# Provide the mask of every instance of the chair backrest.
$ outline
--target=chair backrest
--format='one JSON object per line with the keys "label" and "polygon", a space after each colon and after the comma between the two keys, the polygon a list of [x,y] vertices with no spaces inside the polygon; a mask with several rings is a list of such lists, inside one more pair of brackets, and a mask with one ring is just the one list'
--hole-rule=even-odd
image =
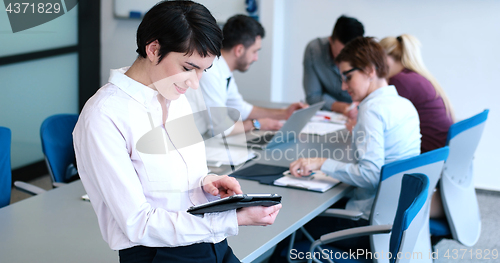
{"label": "chair backrest", "polygon": [[9,205],[11,196],[12,179],[11,178],[11,159],[10,155],[11,147],[11,133],[10,129],[4,127],[0,127],[0,208]]}
{"label": "chair backrest", "polygon": [[51,116],[44,120],[41,126],[40,131],[43,152],[46,160],[49,172],[53,181],[63,183],[68,181],[67,172],[68,168],[71,164],[75,164],[75,155],[73,145],[73,140],[72,133],[78,119],[78,115],[74,114],[60,114]]}
{"label": "chair backrest", "polygon": [[[401,263],[406,262],[410,262],[412,258],[420,256],[414,253],[418,235],[425,224],[426,216],[427,213],[422,213],[426,205],[429,193],[429,180],[427,176],[423,174],[405,174],[402,179],[400,196],[390,238],[390,251],[392,255],[390,262],[392,263],[396,262]],[[421,255],[422,258],[428,257],[428,250],[427,253]]]}
{"label": "chair backrest", "polygon": [[[401,182],[404,174],[415,173],[419,173],[427,175],[429,180],[430,189],[434,189],[440,177],[444,163],[447,158],[449,150],[447,146],[420,155],[403,160],[397,161],[384,165],[381,170],[380,182],[375,200],[370,215],[370,225],[385,225],[393,223],[396,213],[401,187]],[[427,213],[427,219],[424,223],[426,224],[417,239],[417,246],[415,250],[427,253],[431,248],[428,217],[430,206],[430,202],[432,195],[432,191],[429,191],[426,207],[422,212]],[[371,235],[371,245],[372,251],[388,251],[390,236],[389,234]],[[390,261],[386,258],[380,258],[375,261],[381,263],[386,263]]]}
{"label": "chair backrest", "polygon": [[449,156],[444,166],[442,177],[440,184],[442,201],[446,216],[453,238],[459,242],[466,246],[472,246],[478,241],[481,230],[481,221],[479,209],[473,181],[472,164],[475,151],[478,145],[483,132],[485,123],[488,116],[489,110],[484,110],[483,112],[465,120],[456,123],[451,126],[448,133],[447,143],[450,150]]}

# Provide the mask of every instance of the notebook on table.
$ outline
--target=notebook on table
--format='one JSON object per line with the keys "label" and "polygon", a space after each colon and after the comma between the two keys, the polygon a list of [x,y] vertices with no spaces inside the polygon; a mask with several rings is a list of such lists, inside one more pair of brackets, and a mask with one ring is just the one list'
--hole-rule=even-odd
{"label": "notebook on table", "polygon": [[341,182],[333,177],[331,177],[320,171],[314,171],[312,176],[306,177],[296,177],[288,173],[284,176],[274,181],[273,184],[279,186],[294,188],[318,192],[324,192],[330,189]]}

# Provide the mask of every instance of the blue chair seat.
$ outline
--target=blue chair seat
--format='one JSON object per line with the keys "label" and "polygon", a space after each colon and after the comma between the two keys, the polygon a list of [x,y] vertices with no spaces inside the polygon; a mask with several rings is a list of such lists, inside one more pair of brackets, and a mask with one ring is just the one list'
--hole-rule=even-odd
{"label": "blue chair seat", "polygon": [[9,205],[11,197],[11,161],[10,157],[11,139],[11,130],[5,127],[0,127],[0,208]]}
{"label": "blue chair seat", "polygon": [[448,223],[446,219],[430,219],[430,231],[433,235],[440,236],[446,236],[451,235],[451,231],[449,227]]}
{"label": "blue chair seat", "polygon": [[[387,252],[387,260],[390,256],[389,262],[393,263],[397,262],[402,263],[406,263],[410,262],[410,258],[396,256],[399,255],[413,254],[417,248],[417,239],[419,234],[426,224],[428,217],[428,211],[427,206],[429,194],[429,180],[427,176],[423,174],[404,174],[400,188],[397,209],[395,217],[392,225],[368,226],[342,230],[324,235],[319,239],[313,242],[309,251],[312,253],[318,251],[322,257],[320,245],[322,249],[324,245],[347,238],[365,235],[376,235],[390,232],[390,239],[389,250],[383,250]],[[354,259],[350,257],[344,258],[345,261],[341,258],[337,259],[336,253],[346,252],[339,250],[332,250],[329,254],[334,256],[332,260],[336,262],[373,262],[371,261]],[[381,259],[381,249],[377,257],[374,252],[371,257],[374,260]],[[321,262],[316,258],[310,257],[307,262]]]}
{"label": "blue chair seat", "polygon": [[77,122],[78,118],[78,114],[59,114],[48,117],[42,124],[40,130],[40,134],[42,145],[42,150],[45,156],[47,166],[53,182],[58,183],[67,183],[79,178],[75,167],[76,163],[75,155],[73,147],[73,143],[72,132]]}

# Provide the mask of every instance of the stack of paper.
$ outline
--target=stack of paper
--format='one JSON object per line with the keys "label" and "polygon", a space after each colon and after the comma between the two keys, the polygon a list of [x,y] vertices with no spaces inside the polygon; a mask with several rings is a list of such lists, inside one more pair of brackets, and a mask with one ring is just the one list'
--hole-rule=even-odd
{"label": "stack of paper", "polygon": [[315,115],[311,119],[312,122],[330,122],[334,123],[345,124],[347,120],[347,117],[342,114],[334,112],[328,111],[317,111]]}
{"label": "stack of paper", "polygon": [[274,181],[274,185],[283,186],[295,188],[299,188],[307,190],[320,192],[324,192],[328,190],[340,182],[338,180],[328,176],[320,171],[315,171],[314,175],[310,177],[306,178],[295,177],[291,175],[284,176]]}
{"label": "stack of paper", "polygon": [[253,151],[246,148],[241,148],[231,147],[228,151],[223,144],[219,147],[208,147],[210,146],[205,147],[206,153],[206,157],[208,166],[218,167],[222,165],[239,165],[255,157],[255,153]]}
{"label": "stack of paper", "polygon": [[301,133],[310,134],[320,135],[324,135],[333,132],[344,129],[346,125],[342,124],[329,123],[319,122],[310,122],[302,129]]}

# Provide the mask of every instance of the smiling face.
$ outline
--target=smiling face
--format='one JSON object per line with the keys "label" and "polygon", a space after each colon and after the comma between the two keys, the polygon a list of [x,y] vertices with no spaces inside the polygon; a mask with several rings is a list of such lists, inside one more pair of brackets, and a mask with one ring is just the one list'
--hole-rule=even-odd
{"label": "smiling face", "polygon": [[210,68],[215,57],[211,55],[203,57],[195,51],[192,55],[175,52],[169,52],[158,65],[158,56],[156,59],[150,69],[149,74],[152,84],[152,88],[157,90],[164,97],[169,100],[175,100],[179,98],[181,94],[184,94],[187,90],[189,88],[197,89],[199,85],[199,80],[206,69]]}
{"label": "smiling face", "polygon": [[342,75],[342,90],[346,90],[352,98],[353,101],[361,102],[363,100],[370,94],[370,86],[371,80],[370,75],[366,73],[361,69],[350,66],[352,65],[348,62],[343,61],[339,63],[339,68]]}

